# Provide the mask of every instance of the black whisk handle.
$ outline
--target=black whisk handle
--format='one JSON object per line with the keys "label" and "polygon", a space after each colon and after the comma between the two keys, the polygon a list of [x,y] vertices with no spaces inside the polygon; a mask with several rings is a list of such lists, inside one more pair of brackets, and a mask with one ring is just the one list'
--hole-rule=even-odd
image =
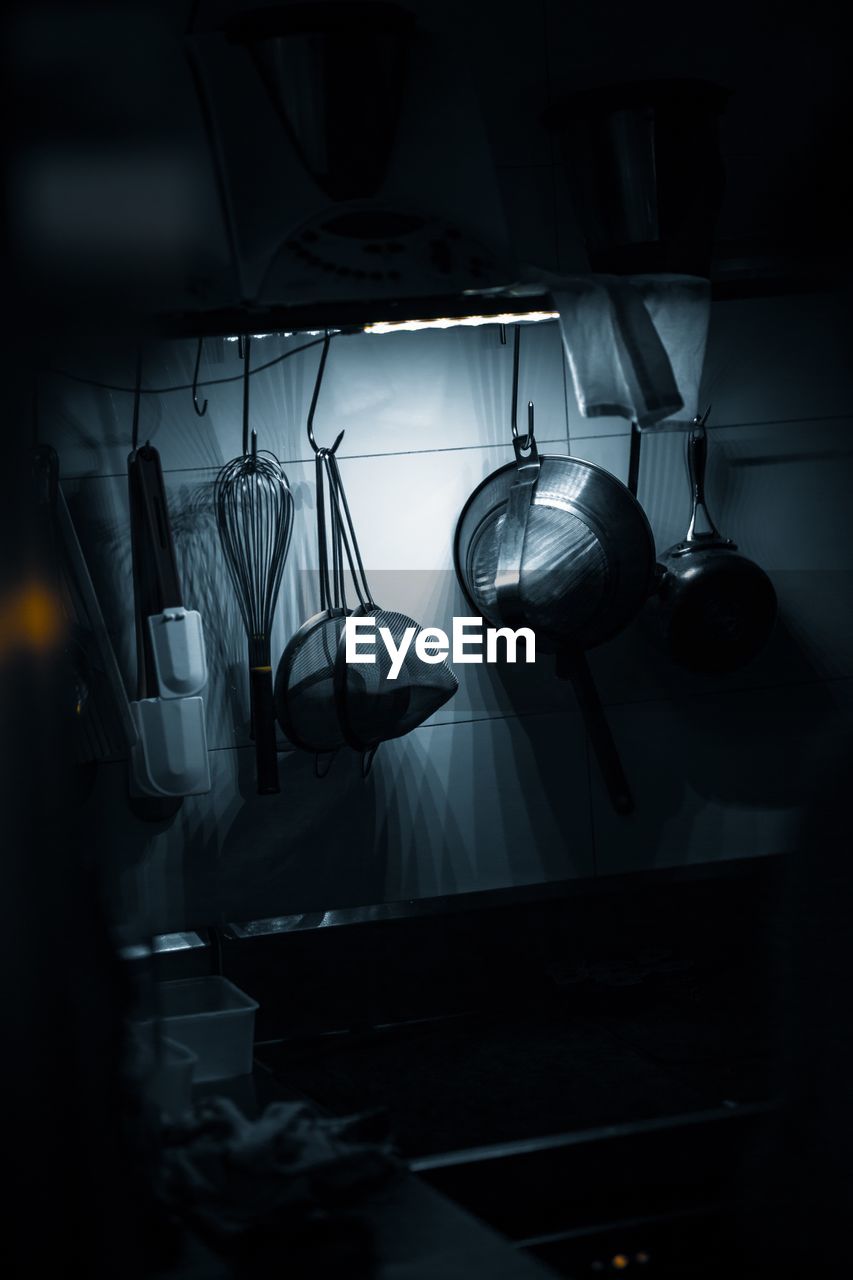
{"label": "black whisk handle", "polygon": [[271,665],[250,667],[252,715],[256,756],[257,794],[274,794],[280,792],[277,755],[272,672]]}

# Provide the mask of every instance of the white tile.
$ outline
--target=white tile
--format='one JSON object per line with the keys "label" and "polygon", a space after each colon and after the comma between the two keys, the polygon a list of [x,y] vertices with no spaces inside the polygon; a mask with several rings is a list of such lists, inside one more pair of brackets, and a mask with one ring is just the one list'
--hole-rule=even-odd
{"label": "white tile", "polygon": [[597,873],[608,874],[788,852],[797,847],[803,820],[833,743],[841,743],[853,728],[850,681],[829,684],[650,703],[609,709],[608,716],[635,799],[636,811],[627,817],[613,813],[596,770],[591,770]]}
{"label": "white tile", "polygon": [[252,749],[211,752],[213,787],[209,796],[186,798],[177,816],[165,828],[151,827],[131,815],[124,802],[124,775],[115,765],[97,795],[99,822],[126,867],[124,886],[128,901],[144,902],[151,929],[160,931],[200,926],[222,918],[240,920],[535,883],[592,873],[589,803],[583,731],[575,714],[425,728],[381,748],[369,778],[363,779],[358,756],[342,751],[325,778],[315,777],[313,757],[297,751],[280,756],[281,793],[276,796],[256,796]]}
{"label": "white tile", "polygon": [[[500,344],[498,326],[412,333],[339,335],[332,342],[316,412],[315,431],[319,443],[331,444],[340,430],[346,431],[338,456],[466,447],[501,443],[510,439],[512,343]],[[108,390],[53,374],[45,375],[40,402],[40,435],[58,449],[63,477],[124,473],[131,442],[133,367],[127,356],[80,350],[57,359],[57,366],[121,389]],[[211,338],[205,342],[202,376],[236,380],[202,388],[199,398],[209,400],[204,418],[196,415],[189,390],[145,394],[141,407],[139,437],[157,446],[165,470],[217,468],[240,452],[242,425],[242,367],[235,344]],[[312,339],[300,335],[289,338],[273,336],[253,342],[250,417],[260,447],[269,449],[285,462],[313,457],[305,432],[321,348],[297,349]],[[566,417],[563,357],[556,323],[524,326],[519,397],[523,408],[529,398],[535,401],[540,439],[565,438]],[[142,385],[151,388],[180,387],[191,382],[196,350],[195,342],[162,343],[148,354]],[[289,350],[296,353],[269,368],[261,367]]]}
{"label": "white tile", "polygon": [[[393,570],[397,571],[446,570],[452,568],[452,549],[457,519],[469,495],[489,473],[513,459],[512,448],[508,445],[501,447],[406,455],[387,455],[342,459],[340,468],[367,571]],[[313,486],[313,468],[293,472],[308,487]],[[306,503],[314,500],[306,494]]]}
{"label": "white tile", "polygon": [[605,469],[618,478],[623,484],[627,482],[629,459],[630,437],[626,431],[621,434],[571,438],[571,450],[572,456],[595,464]]}
{"label": "white tile", "polygon": [[[482,327],[379,335],[355,335],[335,340],[331,348],[316,420],[317,439],[328,444],[342,427],[346,430],[339,457],[502,443],[510,439],[512,358],[511,332],[505,345],[500,344],[498,326]],[[544,440],[565,436],[566,425],[562,354],[556,324],[525,325],[522,334],[519,398],[522,408],[530,398],[536,403],[538,433]],[[307,399],[302,420],[307,415]]]}
{"label": "white tile", "polygon": [[535,883],[591,874],[589,813],[583,729],[576,714],[564,714],[426,728],[382,749],[377,761],[376,800],[382,843],[389,851],[386,893],[388,900]]}
{"label": "white tile", "polygon": [[[691,494],[686,459],[686,435],[681,432],[644,432],[640,444],[640,463],[637,495],[650,522],[659,554],[684,537],[689,521],[691,505]],[[709,506],[716,512],[720,495],[715,483],[714,475],[709,466],[707,497]],[[713,467],[717,465],[716,433],[711,433],[710,455]]]}

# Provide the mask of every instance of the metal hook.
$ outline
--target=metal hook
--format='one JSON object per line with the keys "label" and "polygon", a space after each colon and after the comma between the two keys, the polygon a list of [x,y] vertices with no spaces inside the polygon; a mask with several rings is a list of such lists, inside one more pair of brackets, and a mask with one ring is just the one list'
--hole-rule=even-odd
{"label": "metal hook", "polygon": [[142,349],[138,346],[136,356],[134,396],[132,426],[132,451],[135,456],[138,449],[139,421],[140,417],[142,369]]}
{"label": "metal hook", "polygon": [[198,392],[198,383],[203,344],[203,338],[199,336],[194,370],[192,388],[192,396],[195,413],[200,417],[203,417],[207,411],[208,401],[205,397],[203,404],[199,407]]}
{"label": "metal hook", "polygon": [[[517,410],[520,352],[520,325],[516,324],[514,336],[512,395],[511,422],[513,440],[519,440],[519,435],[517,417]],[[528,434],[518,443],[523,451],[530,449],[534,437],[533,432],[533,402],[528,401]]]}
{"label": "metal hook", "polygon": [[[329,333],[326,331],[313,393],[307,420],[307,433],[310,444],[315,455],[320,454],[321,448],[316,442],[313,429],[313,424],[319,393],[323,378],[331,339]],[[330,449],[323,451],[334,455],[344,435],[344,429],[339,434]]]}

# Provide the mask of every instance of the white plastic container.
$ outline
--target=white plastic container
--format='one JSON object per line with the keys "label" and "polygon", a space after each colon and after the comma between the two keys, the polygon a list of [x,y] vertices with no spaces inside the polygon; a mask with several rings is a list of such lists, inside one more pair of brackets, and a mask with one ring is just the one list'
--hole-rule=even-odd
{"label": "white plastic container", "polygon": [[194,1083],[231,1078],[251,1073],[252,1067],[255,1015],[258,1003],[226,979],[218,975],[159,983],[162,1034],[191,1050],[197,1057],[193,1079]]}

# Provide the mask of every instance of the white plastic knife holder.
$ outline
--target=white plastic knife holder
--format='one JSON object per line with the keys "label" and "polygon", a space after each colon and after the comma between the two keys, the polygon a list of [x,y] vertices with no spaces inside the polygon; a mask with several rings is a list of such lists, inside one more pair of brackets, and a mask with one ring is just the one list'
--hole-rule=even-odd
{"label": "white plastic knife holder", "polygon": [[202,693],[208,677],[204,639],[200,613],[179,606],[165,609],[162,613],[150,616],[147,621],[156,671],[160,698],[171,699],[190,697]]}
{"label": "white plastic knife holder", "polygon": [[203,700],[200,696],[187,697],[151,698],[130,703],[140,738],[131,756],[133,780],[140,793],[157,796],[178,797],[209,792],[211,788]]}
{"label": "white plastic knife holder", "polygon": [[199,612],[175,605],[147,619],[160,696],[132,702],[131,709],[140,739],[132,754],[133,780],[138,793],[172,798],[209,792],[211,788],[203,699],[200,695],[206,684],[208,675],[203,630]]}

